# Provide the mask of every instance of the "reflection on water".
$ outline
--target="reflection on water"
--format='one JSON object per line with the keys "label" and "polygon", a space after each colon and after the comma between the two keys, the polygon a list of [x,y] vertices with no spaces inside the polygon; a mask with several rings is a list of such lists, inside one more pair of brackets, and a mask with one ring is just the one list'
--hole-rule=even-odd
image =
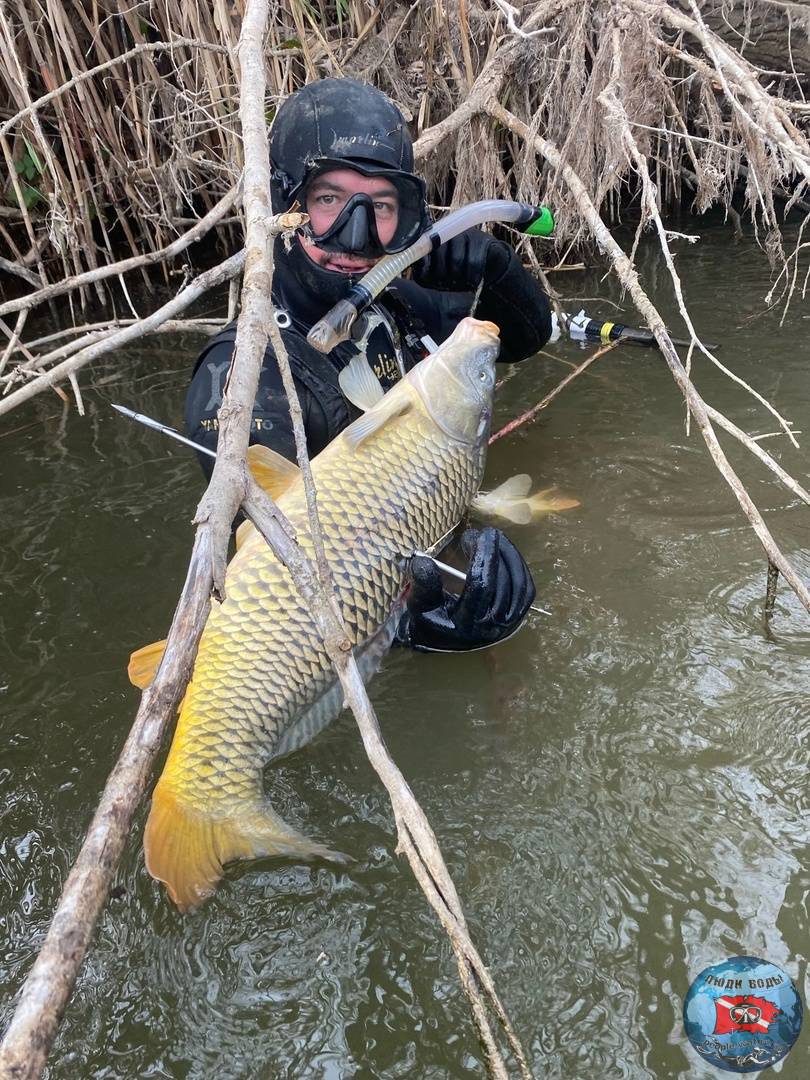
{"label": "reflection on water", "polygon": [[[496,444],[487,480],[528,470],[539,488],[553,483],[582,500],[580,509],[510,532],[533,567],[545,608],[517,638],[489,653],[463,657],[394,655],[372,687],[388,743],[436,828],[475,933],[539,1075],[564,1078],[709,1077],[684,1039],[679,1013],[691,977],[728,954],[752,952],[784,966],[806,991],[810,620],[782,587],[771,636],[762,631],[765,558],[696,435],[685,435],[682,402],[662,361],[650,351],[621,349],[604,358],[554,402],[538,423]],[[140,848],[142,810],[54,1051],[50,1077],[481,1076],[482,1063],[449,947],[395,848],[390,813],[347,715],[312,744],[269,770],[267,783],[281,816],[358,859],[350,870],[267,861],[232,869],[215,898],[196,914],[181,918],[145,873]],[[60,889],[138,704],[123,672],[131,649],[164,635],[184,573],[201,475],[186,451],[115,416],[106,403],[116,399],[178,426],[193,341],[162,338],[99,365],[86,395],[88,418],[62,417],[57,399],[40,398],[0,427],[2,518],[0,525],[0,816],[0,979],[4,1019],[45,931]],[[746,245],[732,250],[719,230],[686,256],[680,268],[697,326],[725,344],[723,358],[807,432],[810,425],[800,307],[781,332],[769,316],[745,324],[767,288],[765,265]],[[730,458],[806,580],[810,577],[807,513],[757,464],[729,446]],[[525,364],[504,387],[497,412],[505,420],[541,398],[568,370],[546,359]],[[695,377],[709,400],[754,434],[774,430],[771,418],[699,360]],[[767,447],[802,480],[808,457],[773,438]],[[571,275],[557,284],[570,295],[606,293],[598,277]],[[810,1052],[806,1038],[791,1052],[779,1075],[808,1076]],[[568,360],[582,355],[567,343],[554,348]],[[10,437],[2,433],[34,419],[37,425]]]}

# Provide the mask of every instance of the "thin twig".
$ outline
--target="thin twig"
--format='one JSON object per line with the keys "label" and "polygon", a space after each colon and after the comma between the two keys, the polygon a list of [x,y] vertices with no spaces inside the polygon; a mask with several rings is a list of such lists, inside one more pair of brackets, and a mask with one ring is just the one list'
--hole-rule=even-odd
{"label": "thin twig", "polygon": [[201,274],[171,300],[145,318],[124,327],[100,341],[90,345],[0,401],[0,416],[54,385],[55,381],[63,379],[99,357],[123,345],[147,335],[160,327],[160,325],[186,309],[197,299],[206,292],[241,272],[245,262],[245,251],[242,250],[217,266]]}
{"label": "thin twig", "polygon": [[[757,439],[764,436],[754,437],[750,436],[736,425],[726,416],[708,404],[704,403],[709,418],[715,423],[724,429],[735,438],[774,473],[789,490],[804,502],[810,505],[810,493],[782,468],[777,461],[760,446]],[[783,435],[783,431],[772,434]]]}
{"label": "thin twig", "polygon": [[55,297],[92,283],[98,282],[112,276],[117,276],[136,268],[168,261],[206,235],[216,223],[228,213],[236,202],[239,194],[239,188],[236,184],[193,227],[163,248],[102,266],[47,286],[35,292],[0,305],[0,316],[11,312],[29,309]]}
{"label": "thin twig", "polygon": [[104,71],[116,66],[142,54],[163,51],[171,51],[176,48],[185,46],[203,49],[218,53],[227,54],[227,48],[220,44],[177,36],[170,41],[146,42],[139,44],[122,54],[82,72],[48,93],[33,101],[0,125],[0,136],[4,135],[18,122],[87,80],[92,78]]}
{"label": "thin twig", "polygon": [[573,370],[551,391],[536,405],[505,425],[490,437],[489,445],[511,433],[519,427],[533,420],[537,414],[551,402],[569,383],[583,372],[595,361],[608,352],[612,351],[621,342],[615,341],[602,346],[589,356]]}
{"label": "thin twig", "polygon": [[[27,310],[19,313],[15,325],[0,359],[0,373],[1,375],[10,357],[17,347],[28,315]],[[3,329],[5,329],[5,324],[0,320]]]}

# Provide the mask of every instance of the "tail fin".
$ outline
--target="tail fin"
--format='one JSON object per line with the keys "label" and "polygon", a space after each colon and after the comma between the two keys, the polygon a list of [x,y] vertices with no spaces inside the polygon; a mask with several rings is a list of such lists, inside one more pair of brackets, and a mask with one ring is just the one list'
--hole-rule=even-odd
{"label": "tail fin", "polygon": [[319,858],[345,863],[348,857],[311,841],[290,827],[265,804],[249,807],[244,804],[234,808],[233,816],[215,817],[195,810],[182,802],[168,786],[159,783],[155,790],[144,836],[144,847],[147,870],[153,878],[164,883],[172,900],[182,912],[192,909],[213,893],[227,863],[236,859],[250,859],[265,856],[282,856],[305,860]]}

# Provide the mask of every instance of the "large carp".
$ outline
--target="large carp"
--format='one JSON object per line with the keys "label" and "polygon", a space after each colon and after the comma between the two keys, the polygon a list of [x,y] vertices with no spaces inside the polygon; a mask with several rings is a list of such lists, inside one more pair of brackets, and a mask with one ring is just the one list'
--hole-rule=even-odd
{"label": "large carp", "polygon": [[[213,605],[206,624],[166,765],[154,792],[144,840],[147,869],[162,882],[181,911],[194,906],[212,892],[228,861],[272,855],[308,858],[334,854],[295,831],[274,812],[263,792],[263,768],[267,762],[306,743],[341,711],[342,692],[310,614],[287,571],[252,525],[248,525],[226,573],[226,601]],[[326,550],[346,626],[365,678],[370,676],[389,647],[404,605],[409,559],[414,551],[431,549],[459,522],[478,490],[484,469],[499,341],[497,325],[467,317],[445,343],[382,397],[378,386],[363,386],[362,368],[346,376],[346,395],[372,406],[311,462]],[[263,480],[291,522],[307,555],[313,555],[304,489],[297,469],[280,459],[274,476],[272,455]],[[144,685],[160,654],[156,646],[134,654],[129,673],[137,685]]]}

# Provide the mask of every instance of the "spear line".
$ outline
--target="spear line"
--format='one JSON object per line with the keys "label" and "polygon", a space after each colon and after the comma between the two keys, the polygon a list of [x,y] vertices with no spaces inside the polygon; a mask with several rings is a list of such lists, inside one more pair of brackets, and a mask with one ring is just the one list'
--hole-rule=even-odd
{"label": "spear line", "polygon": [[[192,448],[213,458],[217,457],[216,452],[209,449],[180,434],[177,430],[150,417],[121,405],[110,403],[111,407],[121,414]],[[422,551],[414,551],[412,555],[430,558],[439,569],[460,580],[466,582],[466,575],[459,570]],[[532,605],[530,610],[548,615],[552,614],[545,609]]]}

